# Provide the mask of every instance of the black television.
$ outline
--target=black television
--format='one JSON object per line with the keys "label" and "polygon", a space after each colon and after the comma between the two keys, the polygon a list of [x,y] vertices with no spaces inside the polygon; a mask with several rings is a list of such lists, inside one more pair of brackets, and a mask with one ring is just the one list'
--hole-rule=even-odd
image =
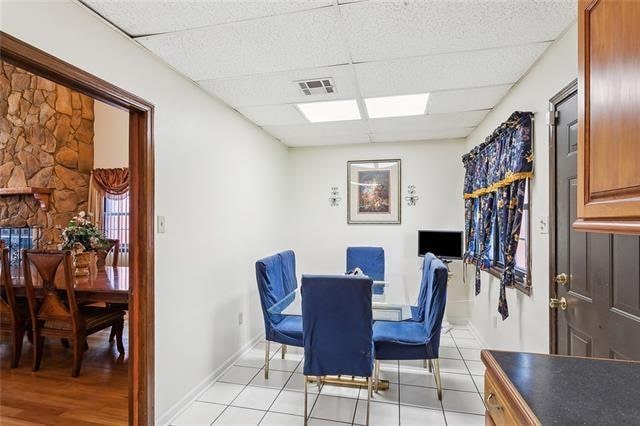
{"label": "black television", "polygon": [[442,231],[420,230],[418,236],[418,255],[422,257],[429,251],[439,258],[449,260],[461,260],[463,248],[463,231]]}

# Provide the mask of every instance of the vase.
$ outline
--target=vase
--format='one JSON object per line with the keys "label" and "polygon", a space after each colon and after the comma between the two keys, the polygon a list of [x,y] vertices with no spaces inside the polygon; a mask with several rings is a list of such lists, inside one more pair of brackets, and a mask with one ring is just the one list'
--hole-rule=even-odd
{"label": "vase", "polygon": [[76,253],[74,256],[75,276],[86,276],[90,274],[90,268],[95,265],[96,261],[96,253],[92,251],[84,251],[86,252]]}

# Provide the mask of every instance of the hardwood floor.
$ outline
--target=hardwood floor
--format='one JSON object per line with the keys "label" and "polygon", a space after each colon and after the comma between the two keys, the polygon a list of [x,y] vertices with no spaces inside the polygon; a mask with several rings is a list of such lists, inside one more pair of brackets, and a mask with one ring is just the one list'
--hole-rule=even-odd
{"label": "hardwood floor", "polygon": [[108,329],[88,337],[89,350],[85,352],[80,377],[71,378],[72,350],[64,347],[58,339],[46,339],[41,367],[38,372],[32,372],[32,346],[25,338],[20,366],[13,370],[9,368],[10,360],[9,336],[3,333],[0,337],[0,425],[32,425],[36,424],[55,425],[125,425],[128,421],[128,324],[125,325],[124,341],[127,351],[123,359],[119,359],[115,343],[108,343],[109,333]]}

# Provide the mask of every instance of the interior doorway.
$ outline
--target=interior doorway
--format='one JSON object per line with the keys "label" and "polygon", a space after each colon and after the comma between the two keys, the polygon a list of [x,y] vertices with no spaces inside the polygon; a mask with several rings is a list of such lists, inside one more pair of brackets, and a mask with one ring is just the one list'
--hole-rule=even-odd
{"label": "interior doorway", "polygon": [[130,184],[128,204],[130,209],[129,296],[129,364],[128,372],[129,394],[129,424],[150,425],[154,423],[154,333],[154,176],[153,133],[153,105],[142,99],[17,39],[0,31],[0,55],[3,61],[111,106],[129,111],[129,158]]}
{"label": "interior doorway", "polygon": [[550,309],[550,352],[565,355],[633,360],[640,360],[640,237],[635,236],[578,232],[571,227],[577,216],[577,149],[578,141],[577,126],[579,102],[577,82],[573,82],[551,99],[550,154],[550,209],[551,215],[550,238],[551,274],[550,279],[550,296],[557,306]]}

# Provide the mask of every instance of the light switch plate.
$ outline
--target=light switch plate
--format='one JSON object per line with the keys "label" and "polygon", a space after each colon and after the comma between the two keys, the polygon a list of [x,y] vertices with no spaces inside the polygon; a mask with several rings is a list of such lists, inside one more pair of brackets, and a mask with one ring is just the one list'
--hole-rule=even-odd
{"label": "light switch plate", "polygon": [[160,233],[165,233],[165,217],[163,216],[158,216],[157,219],[157,232]]}

